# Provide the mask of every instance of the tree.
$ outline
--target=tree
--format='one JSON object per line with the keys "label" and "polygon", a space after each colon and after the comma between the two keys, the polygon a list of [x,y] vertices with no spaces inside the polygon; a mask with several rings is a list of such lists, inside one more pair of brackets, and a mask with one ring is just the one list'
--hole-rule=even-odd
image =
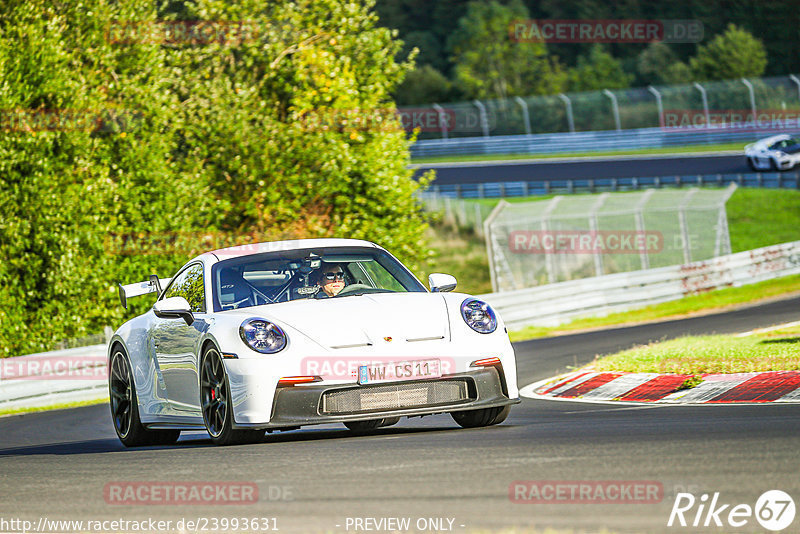
{"label": "tree", "polygon": [[[104,0],[13,0],[0,4],[0,107],[6,115],[0,138],[0,303],[0,356],[48,349],[60,340],[99,331],[103,326],[144,311],[153,300],[137,299],[126,313],[118,305],[115,281],[141,281],[154,272],[166,277],[197,252],[251,240],[332,236],[363,238],[378,242],[412,265],[426,257],[425,223],[414,194],[426,180],[415,181],[407,167],[409,141],[398,120],[390,94],[411,66],[394,60],[401,45],[390,30],[377,27],[371,3],[342,0],[303,0],[281,3],[205,0],[164,3],[165,11],[157,12],[150,0],[111,2]],[[243,21],[253,32],[199,42],[154,42],[150,39],[119,42],[109,36],[109,29],[127,24],[134,30],[173,28],[173,36],[189,35],[179,30],[195,21]],[[80,125],[67,122],[87,117]]]}
{"label": "tree", "polygon": [[452,100],[453,90],[451,82],[436,69],[427,64],[410,72],[395,91],[395,100],[398,106],[429,104],[436,102],[447,102]]}
{"label": "tree", "polygon": [[528,11],[519,0],[512,0],[507,6],[493,0],[489,2],[473,1],[468,4],[467,13],[460,19],[448,43],[454,65],[455,83],[468,98],[504,98],[517,95],[552,94],[560,92],[564,86],[566,75],[556,60],[548,57],[546,46],[538,42],[522,42],[512,39],[509,32],[513,22],[528,19]]}
{"label": "tree", "polygon": [[767,65],[767,57],[763,43],[745,30],[740,28],[733,24],[729,24],[725,32],[716,36],[709,44],[699,48],[696,55],[691,59],[689,65],[696,80],[718,80],[735,79],[745,77],[757,77],[762,75]]}
{"label": "tree", "polygon": [[636,67],[638,75],[638,82],[643,85],[670,83],[667,79],[667,70],[677,61],[677,57],[668,45],[660,42],[653,42],[642,51],[637,58]]}
{"label": "tree", "polygon": [[577,66],[569,71],[569,90],[574,91],[585,91],[605,89],[617,89],[629,87],[634,76],[625,73],[620,62],[612,57],[601,45],[597,44],[591,48],[588,57],[584,56],[579,57]]}
{"label": "tree", "polygon": [[676,61],[667,67],[663,76],[664,82],[668,84],[688,84],[695,80],[695,78],[689,65],[681,61]]}

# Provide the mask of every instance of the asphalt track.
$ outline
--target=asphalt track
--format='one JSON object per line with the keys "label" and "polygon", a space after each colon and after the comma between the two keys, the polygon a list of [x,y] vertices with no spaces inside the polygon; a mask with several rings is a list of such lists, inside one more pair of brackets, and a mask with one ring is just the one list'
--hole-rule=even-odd
{"label": "asphalt track", "polygon": [[[1,524],[3,519],[51,519],[113,520],[276,517],[281,532],[346,532],[347,518],[409,517],[414,525],[419,518],[454,518],[452,533],[517,526],[516,532],[541,531],[549,526],[570,531],[720,531],[716,528],[666,528],[677,491],[720,493],[720,502],[753,505],[765,490],[782,489],[800,500],[800,456],[796,451],[800,430],[800,407],[795,405],[626,407],[524,399],[501,426],[471,430],[458,429],[447,415],[409,420],[367,436],[354,436],[342,426],[320,427],[267,436],[261,443],[220,449],[200,434],[184,435],[176,446],[125,450],[115,438],[106,405],[0,418],[0,531],[14,530]],[[593,356],[651,340],[692,333],[731,332],[799,319],[800,297],[730,312],[653,324],[516,343],[521,386],[590,360]],[[103,497],[106,483],[127,481],[249,481],[259,484],[260,502],[244,506],[133,506],[107,505]],[[664,486],[663,500],[655,504],[520,504],[509,501],[509,485],[518,480],[581,480],[656,481]],[[763,532],[754,517],[738,532]],[[270,494],[270,486],[290,492],[285,498]]]}
{"label": "asphalt track", "polygon": [[752,172],[747,166],[743,155],[725,155],[719,156],[705,155],[696,157],[684,156],[589,158],[577,158],[571,161],[560,159],[556,162],[545,160],[539,160],[523,162],[507,162],[500,164],[495,162],[475,163],[467,163],[450,166],[436,165],[423,165],[419,167],[415,176],[431,168],[436,169],[436,180],[432,183],[441,185],[489,182],[522,181],[538,181],[572,179],[618,178],[710,174],[732,174]]}

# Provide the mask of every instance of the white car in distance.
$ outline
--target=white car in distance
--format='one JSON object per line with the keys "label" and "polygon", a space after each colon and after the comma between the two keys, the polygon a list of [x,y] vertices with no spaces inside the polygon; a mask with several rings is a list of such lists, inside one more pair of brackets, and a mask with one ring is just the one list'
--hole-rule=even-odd
{"label": "white car in distance", "polygon": [[760,140],[745,147],[745,154],[748,166],[755,171],[767,170],[772,171],[782,171],[791,169],[800,163],[800,140],[787,134],[782,134]]}

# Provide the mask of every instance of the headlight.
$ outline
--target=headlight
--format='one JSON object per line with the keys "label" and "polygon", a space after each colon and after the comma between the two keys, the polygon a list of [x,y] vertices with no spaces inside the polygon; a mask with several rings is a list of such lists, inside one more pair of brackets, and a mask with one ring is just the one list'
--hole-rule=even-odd
{"label": "headlight", "polygon": [[461,314],[466,324],[478,333],[487,334],[494,332],[497,327],[497,320],[496,315],[492,308],[486,303],[475,298],[468,298],[461,303]]}
{"label": "headlight", "polygon": [[250,347],[254,350],[261,353],[268,354],[276,353],[283,349],[287,343],[287,337],[280,327],[268,321],[261,319],[253,318],[245,321],[240,327],[239,331],[241,339]]}

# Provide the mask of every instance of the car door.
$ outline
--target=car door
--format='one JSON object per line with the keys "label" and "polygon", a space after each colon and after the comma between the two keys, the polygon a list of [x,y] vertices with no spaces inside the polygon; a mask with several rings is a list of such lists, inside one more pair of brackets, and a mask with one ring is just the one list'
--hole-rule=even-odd
{"label": "car door", "polygon": [[200,338],[207,329],[208,324],[206,319],[204,271],[202,263],[196,263],[187,267],[176,276],[160,299],[179,296],[186,298],[190,305],[195,319],[189,326],[183,318],[157,318],[153,330],[156,358],[165,384],[170,407],[170,412],[174,415],[199,415],[199,385],[196,350]]}

